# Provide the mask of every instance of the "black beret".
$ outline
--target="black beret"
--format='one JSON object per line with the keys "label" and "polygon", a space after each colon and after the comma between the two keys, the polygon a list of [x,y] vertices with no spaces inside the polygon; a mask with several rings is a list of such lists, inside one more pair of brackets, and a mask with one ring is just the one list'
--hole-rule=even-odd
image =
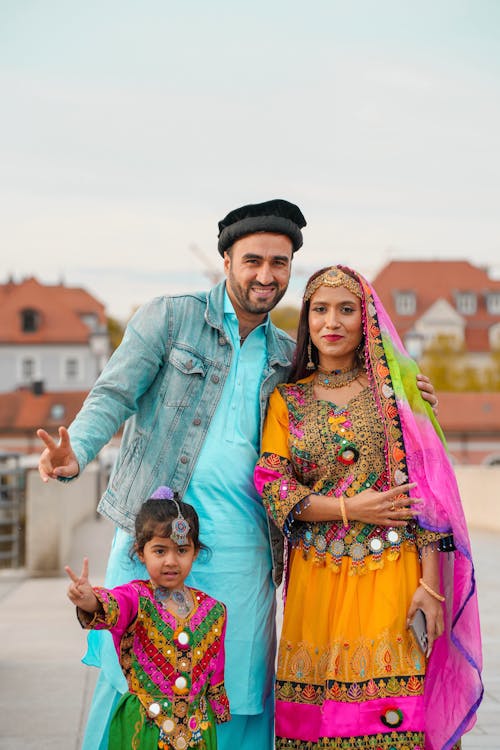
{"label": "black beret", "polygon": [[293,252],[297,251],[303,244],[301,229],[306,225],[306,221],[298,206],[283,199],[274,199],[263,203],[246,205],[232,211],[218,223],[219,231],[218,251],[222,255],[237,240],[244,236],[255,233],[264,232],[283,234],[289,237],[293,244]]}

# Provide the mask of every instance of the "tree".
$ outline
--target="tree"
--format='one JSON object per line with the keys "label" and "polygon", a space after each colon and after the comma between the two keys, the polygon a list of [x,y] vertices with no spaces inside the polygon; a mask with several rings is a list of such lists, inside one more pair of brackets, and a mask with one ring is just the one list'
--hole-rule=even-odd
{"label": "tree", "polygon": [[119,321],[112,317],[107,317],[107,326],[110,343],[111,348],[112,352],[119,346],[123,337],[124,332],[124,328],[119,322]]}
{"label": "tree", "polygon": [[425,350],[420,362],[421,368],[431,380],[436,391],[455,392],[465,390],[462,386],[463,374],[463,368],[462,364],[465,351],[464,346],[458,343],[454,337],[441,334],[436,336]]}
{"label": "tree", "polygon": [[300,310],[293,306],[287,305],[279,306],[271,311],[271,320],[276,326],[284,330],[295,339],[296,337],[297,329]]}
{"label": "tree", "polygon": [[500,351],[493,351],[491,357],[491,368],[475,367],[467,361],[467,352],[463,343],[458,343],[454,337],[438,335],[431,343],[425,351],[419,363],[423,372],[430,377],[436,391],[459,392],[479,392],[500,391]]}

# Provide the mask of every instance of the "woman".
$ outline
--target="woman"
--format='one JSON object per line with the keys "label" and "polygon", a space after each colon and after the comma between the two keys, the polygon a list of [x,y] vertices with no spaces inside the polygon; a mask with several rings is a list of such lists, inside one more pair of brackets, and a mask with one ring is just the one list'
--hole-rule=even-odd
{"label": "woman", "polygon": [[[416,365],[408,357],[375,292],[360,275],[337,265],[313,274],[307,285],[300,317],[293,382],[278,387],[271,397],[255,480],[269,514],[288,539],[288,552],[285,611],[278,658],[276,693],[276,748],[402,750],[450,750],[473,724],[482,693],[480,634],[469,541],[455,480],[439,428],[430,408],[423,402],[415,385]],[[427,625],[427,643],[422,653],[409,626],[417,610],[423,610]]]}

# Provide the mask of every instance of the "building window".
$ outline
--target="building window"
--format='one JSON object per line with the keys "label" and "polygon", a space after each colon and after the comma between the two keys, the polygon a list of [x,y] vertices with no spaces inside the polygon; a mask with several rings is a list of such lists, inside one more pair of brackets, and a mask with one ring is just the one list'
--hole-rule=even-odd
{"label": "building window", "polygon": [[31,358],[24,358],[21,362],[21,377],[24,382],[32,382],[35,378],[35,368],[36,370],[35,360]]}
{"label": "building window", "polygon": [[395,304],[396,314],[405,316],[414,315],[416,311],[416,296],[414,292],[410,291],[400,291],[396,293]]}
{"label": "building window", "polygon": [[488,313],[492,315],[500,315],[500,292],[490,292],[486,294],[486,304]]}
{"label": "building window", "polygon": [[63,404],[58,403],[54,403],[51,407],[50,412],[50,418],[55,421],[59,421],[63,419],[65,415],[65,408]]}
{"label": "building window", "polygon": [[456,306],[458,312],[464,315],[474,315],[477,310],[477,298],[475,293],[471,292],[457,292],[455,296]]}
{"label": "building window", "polygon": [[68,358],[65,363],[65,372],[66,380],[71,381],[77,380],[79,376],[79,363],[77,359],[73,358]]}
{"label": "building window", "polygon": [[85,313],[80,316],[82,320],[88,327],[92,331],[96,331],[99,324],[99,320],[97,314],[93,313]]}
{"label": "building window", "polygon": [[40,322],[40,318],[39,314],[35,309],[27,308],[21,311],[21,321],[22,331],[26,333],[36,332],[39,328]]}

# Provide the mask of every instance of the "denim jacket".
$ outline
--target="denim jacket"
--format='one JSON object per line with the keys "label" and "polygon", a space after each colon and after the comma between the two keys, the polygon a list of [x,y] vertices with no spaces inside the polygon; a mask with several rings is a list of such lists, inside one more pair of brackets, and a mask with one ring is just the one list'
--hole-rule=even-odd
{"label": "denim jacket", "polygon": [[[154,491],[160,480],[182,494],[189,482],[212,417],[218,404],[231,363],[233,351],[223,329],[225,281],[208,292],[156,298],[139,309],[128,325],[122,342],[110,359],[69,429],[72,445],[82,471],[126,421],[118,457],[98,510],[128,532],[133,532],[135,516],[142,502]],[[294,344],[289,336],[271,324],[267,328],[267,360],[260,391],[261,433],[268,399],[276,385],[287,381]],[[281,577],[283,540],[280,532],[269,522],[269,531],[273,552],[273,577],[277,585]]]}

